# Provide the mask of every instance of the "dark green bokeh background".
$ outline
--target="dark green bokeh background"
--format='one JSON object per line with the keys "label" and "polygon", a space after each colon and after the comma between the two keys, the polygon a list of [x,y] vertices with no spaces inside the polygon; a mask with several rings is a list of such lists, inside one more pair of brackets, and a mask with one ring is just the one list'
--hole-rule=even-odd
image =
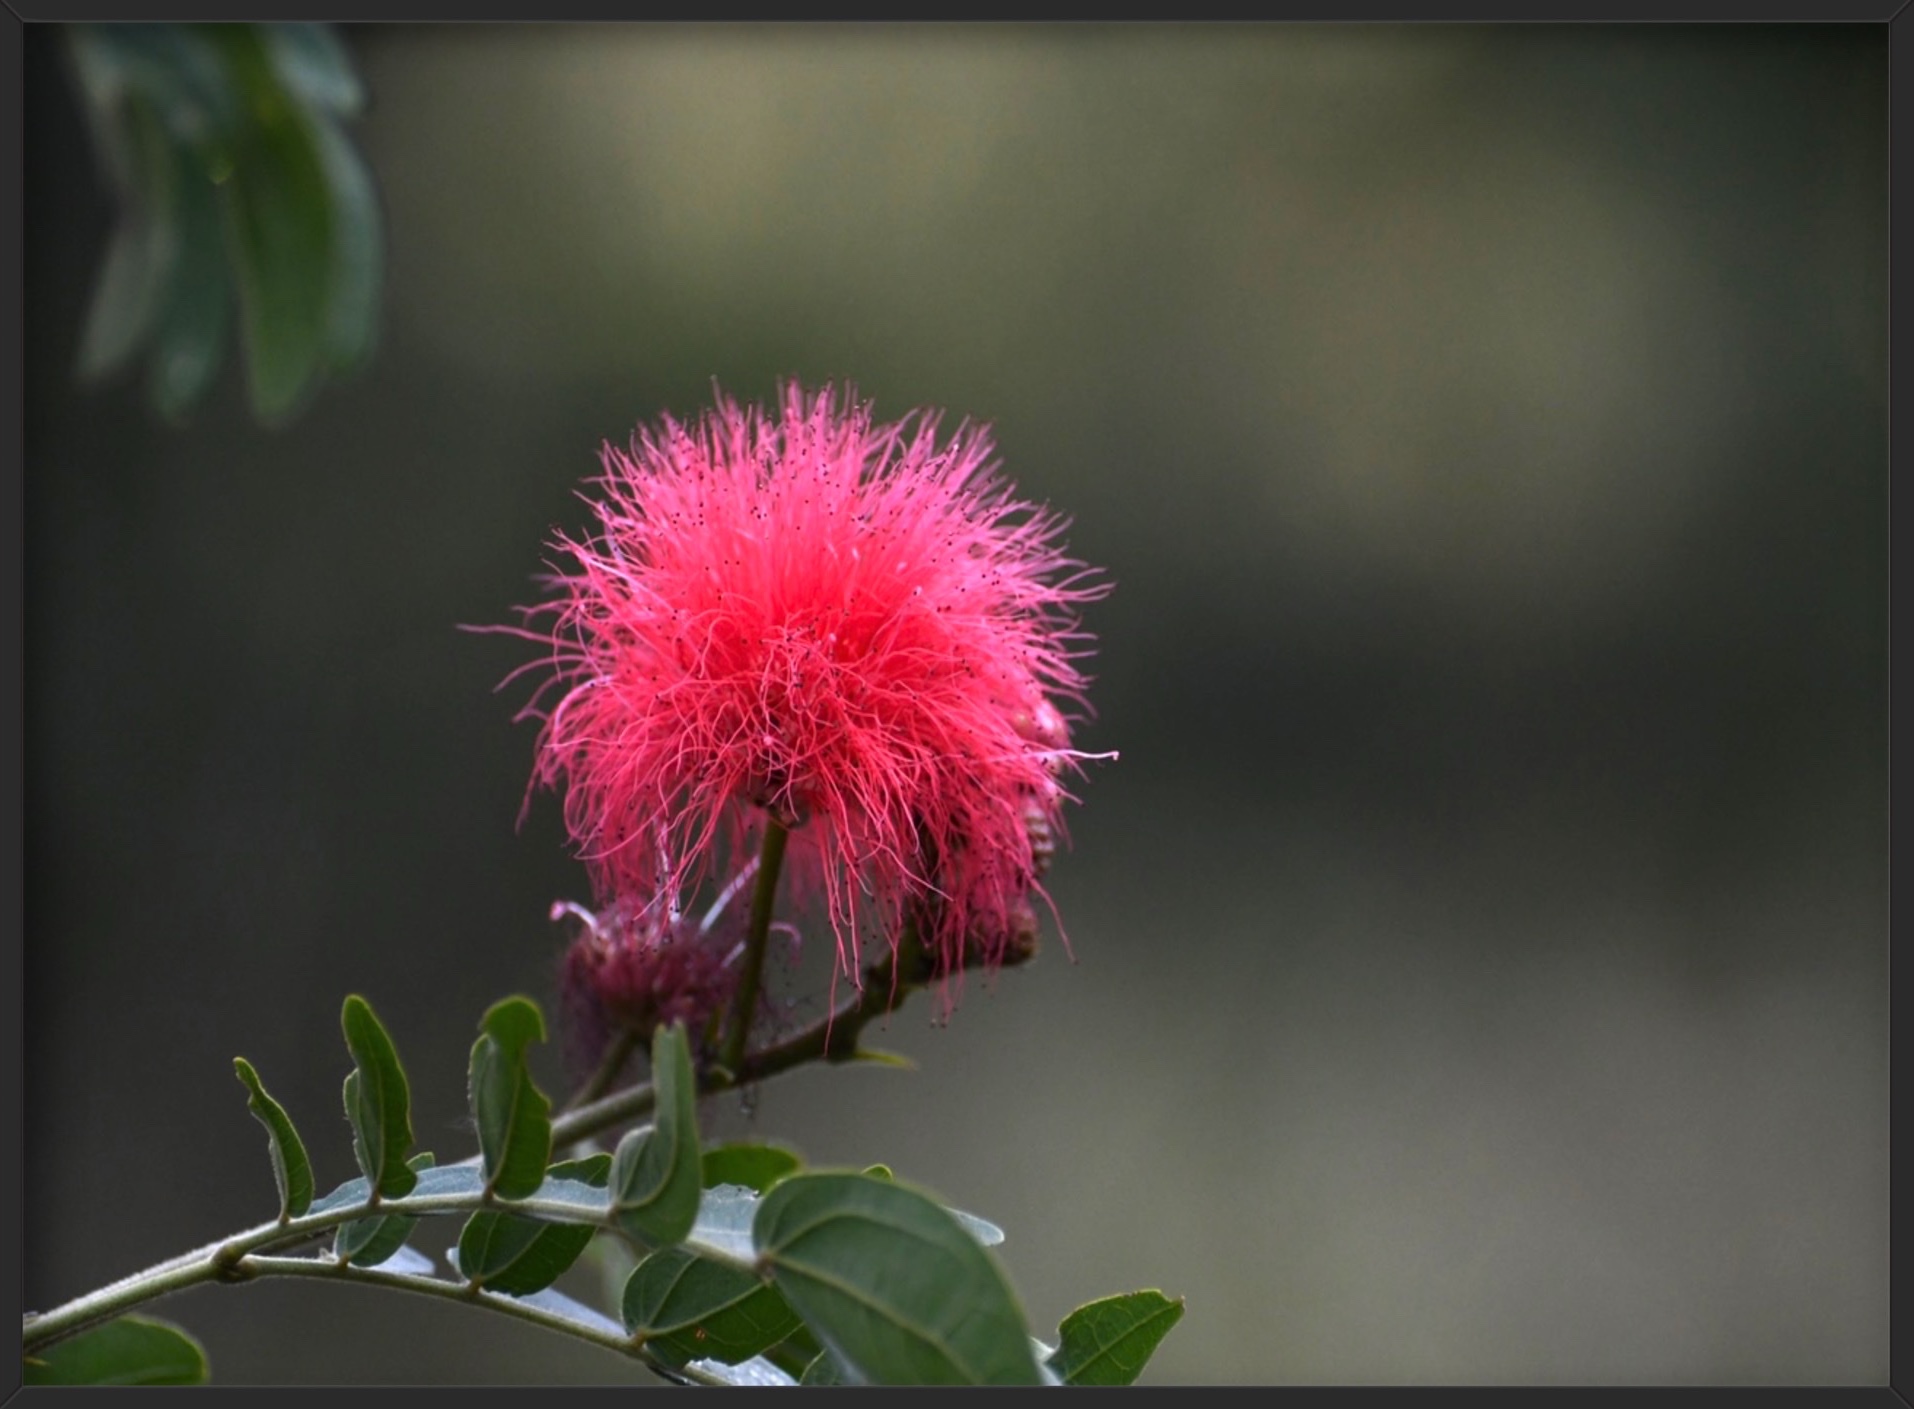
{"label": "dark green bokeh background", "polygon": [[[1075,517],[1071,545],[1119,585],[1088,617],[1101,642],[1087,748],[1123,751],[1090,778],[1053,885],[1074,949],[970,991],[947,1030],[913,1005],[886,1035],[922,1069],[806,1072],[705,1109],[711,1128],[788,1139],[817,1162],[886,1162],[1008,1229],[1002,1257],[1040,1330],[1088,1297],[1150,1284],[1189,1301],[1147,1378],[1160,1382],[1883,1382],[1887,1363],[1886,30],[1790,28],[362,29],[347,35],[373,98],[357,137],[384,190],[391,243],[385,338],[375,365],[278,434],[253,427],[234,375],[187,430],[159,426],[132,382],[76,389],[70,370],[109,216],[50,29],[28,32],[28,1305],[41,1308],[271,1212],[269,1164],[229,1062],[245,1053],[305,1130],[322,1183],[350,1173],[338,1007],[349,990],[375,1002],[411,1068],[422,1145],[464,1154],[463,1061],[479,1013],[508,990],[548,997],[560,937],[546,907],[584,888],[547,795],[515,833],[534,734],[492,688],[526,649],[454,627],[508,619],[606,439],[725,387],[761,400],[780,374],[854,379],[888,417],[925,402],[993,422],[1010,476]],[[160,1308],[201,1334],[223,1382],[642,1381],[621,1361],[476,1314],[338,1287],[198,1290]]]}

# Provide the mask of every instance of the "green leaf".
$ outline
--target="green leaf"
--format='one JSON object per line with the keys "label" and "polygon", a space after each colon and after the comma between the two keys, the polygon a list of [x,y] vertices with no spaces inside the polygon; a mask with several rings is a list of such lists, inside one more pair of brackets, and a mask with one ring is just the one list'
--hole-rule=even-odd
{"label": "green leaf", "polygon": [[[462,1275],[486,1290],[522,1297],[547,1288],[583,1254],[598,1230],[594,1225],[554,1223],[488,1209],[473,1215],[460,1233],[458,1263]],[[574,1180],[601,1189],[607,1186],[612,1160],[609,1154],[597,1154],[582,1160],[552,1165],[550,1178]]]}
{"label": "green leaf", "polygon": [[821,1351],[803,1368],[799,1381],[800,1386],[839,1386],[858,1382],[846,1377],[843,1369],[828,1351]]}
{"label": "green leaf", "polygon": [[761,1357],[752,1357],[735,1365],[709,1358],[696,1362],[699,1373],[723,1385],[743,1387],[795,1387],[796,1377],[787,1373],[780,1367]]}
{"label": "green leaf", "polygon": [[[534,1196],[538,1206],[534,1209],[524,1202],[510,1206],[526,1216],[561,1222],[587,1222],[602,1226],[608,1216],[607,1193],[575,1178],[553,1176],[544,1182]],[[482,1195],[483,1181],[480,1170],[470,1163],[430,1169],[415,1175],[417,1182],[411,1197],[475,1201]],[[317,1199],[309,1212],[315,1215],[355,1209],[366,1204],[370,1187],[364,1178],[354,1178]]]}
{"label": "green leaf", "polygon": [[108,246],[82,336],[77,369],[83,378],[102,378],[123,366],[149,337],[167,301],[168,283],[183,237],[177,210],[178,172],[174,154],[160,120],[146,101],[131,100],[114,112],[99,115],[96,126],[115,154],[122,213]]}
{"label": "green leaf", "polygon": [[342,115],[354,115],[364,107],[365,93],[344,45],[330,25],[298,23],[263,24],[258,28],[273,69],[286,88],[311,104]]}
{"label": "green leaf", "polygon": [[179,421],[210,389],[222,362],[236,286],[254,408],[263,421],[278,422],[297,410],[327,369],[346,370],[364,363],[376,345],[384,258],[383,217],[374,178],[339,124],[364,106],[364,90],[337,35],[324,25],[75,25],[68,29],[85,112],[120,205],[120,219],[96,288],[79,359],[82,376],[104,376],[152,343],[150,386],[154,403],[167,418]]}
{"label": "green leaf", "polygon": [[476,1124],[489,1191],[497,1197],[513,1199],[529,1196],[543,1181],[552,1146],[550,1103],[532,1082],[524,1060],[528,1045],[546,1039],[542,1017],[535,1003],[519,996],[496,1003],[485,1015],[470,1057],[468,1093],[470,1106]]}
{"label": "green leaf", "polygon": [[209,1369],[204,1350],[192,1336],[171,1323],[136,1315],[123,1315],[25,1357],[24,1385],[194,1385],[207,1383]]}
{"label": "green leaf", "polygon": [[708,1358],[735,1365],[771,1348],[800,1326],[798,1318],[777,1290],[750,1272],[700,1256],[679,1246],[654,1252],[642,1262],[627,1281],[621,1301],[625,1329],[644,1338],[646,1346],[672,1363]]}
{"label": "green leaf", "polygon": [[81,26],[86,45],[100,61],[95,73],[102,82],[88,83],[91,98],[105,109],[134,96],[151,103],[175,141],[185,143],[224,137],[248,121],[247,107],[222,54],[225,33],[236,25],[114,24]]}
{"label": "green leaf", "polygon": [[[961,1224],[985,1247],[1000,1245],[1004,1240],[1004,1232],[997,1225],[970,1213],[946,1206],[945,1210]],[[889,1181],[894,1180],[894,1171],[887,1165],[878,1163],[866,1167],[863,1172],[868,1177]]]}
{"label": "green leaf", "polygon": [[234,1066],[239,1079],[249,1091],[249,1109],[267,1129],[274,1174],[280,1197],[280,1221],[303,1215],[311,1205],[314,1193],[314,1183],[309,1159],[296,1129],[284,1110],[265,1090],[253,1067],[242,1057],[235,1057]]}
{"label": "green leaf", "polygon": [[348,139],[331,122],[320,120],[312,123],[312,134],[326,180],[331,217],[332,252],[328,286],[325,335],[328,361],[335,370],[353,370],[367,362],[377,344],[383,268],[383,218],[373,177]]}
{"label": "green leaf", "polygon": [[1133,1384],[1157,1346],[1183,1315],[1184,1302],[1167,1298],[1157,1289],[1110,1296],[1081,1306],[1067,1316],[1059,1327],[1060,1343],[1047,1362],[1066,1385],[1116,1386]]}
{"label": "green leaf", "polygon": [[279,86],[259,37],[247,26],[221,30],[227,62],[250,104],[250,121],[232,135],[230,176],[222,183],[229,249],[235,265],[251,392],[257,416],[268,424],[282,422],[299,408],[322,368],[327,346],[333,231],[326,172],[308,112]]}
{"label": "green leaf", "polygon": [[751,1228],[760,1197],[746,1187],[726,1184],[703,1191],[694,1224],[684,1241],[692,1250],[748,1266],[756,1260]]}
{"label": "green leaf", "polygon": [[705,1151],[702,1158],[702,1182],[705,1189],[727,1184],[749,1188],[761,1194],[767,1191],[776,1181],[801,1168],[803,1162],[793,1151],[767,1144],[741,1142],[721,1145]]}
{"label": "green leaf", "polygon": [[472,1215],[461,1231],[458,1244],[460,1273],[484,1289],[511,1295],[526,1295],[551,1285],[587,1247],[595,1231],[587,1225],[558,1225],[487,1210]]}
{"label": "green leaf", "polygon": [[933,1199],[910,1186],[856,1172],[792,1175],[765,1194],[754,1219],[754,1241],[780,1292],[850,1375],[878,1384],[1040,1384],[1042,1379],[1016,1298],[990,1256],[964,1227]]}
{"label": "green leaf", "polygon": [[553,1164],[546,1172],[546,1178],[556,1180],[570,1180],[600,1189],[606,1189],[612,1165],[612,1155],[602,1152]]}
{"label": "green leaf", "polygon": [[619,1226],[656,1248],[684,1240],[696,1221],[702,1189],[701,1168],[695,1106],[696,1089],[687,1037],[682,1023],[656,1031],[652,1046],[652,1080],[655,1097],[654,1125],[628,1133],[615,1149],[610,1185],[612,1214]]}
{"label": "green leaf", "polygon": [[822,1352],[822,1346],[808,1328],[800,1323],[794,1331],[782,1341],[765,1352],[765,1358],[794,1377],[801,1377]]}
{"label": "green leaf", "polygon": [[[590,1306],[552,1288],[546,1288],[517,1299],[529,1306],[544,1310],[599,1336],[619,1337],[625,1333],[619,1322]],[[457,1248],[447,1249],[446,1258],[456,1272],[461,1272]]]}
{"label": "green leaf", "polygon": [[172,157],[177,169],[173,208],[178,237],[165,300],[160,314],[149,378],[149,390],[156,408],[169,420],[180,422],[211,388],[223,363],[232,303],[231,276],[223,258],[223,231],[218,189],[201,156],[185,147],[176,147]]}
{"label": "green leaf", "polygon": [[[442,1169],[434,1168],[420,1176],[412,1194],[418,1197],[441,1195],[477,1195],[481,1187],[480,1175],[476,1168],[468,1165],[453,1165]],[[347,1181],[316,1200],[309,1211],[314,1216],[363,1206],[367,1201],[371,1185],[362,1177]]]}
{"label": "green leaf", "polygon": [[[403,1247],[418,1222],[418,1216],[380,1215],[354,1221],[340,1226],[335,1237],[334,1254],[341,1260],[361,1266],[375,1266],[389,1259]],[[434,1158],[430,1152],[422,1152],[408,1162],[408,1174],[415,1180],[420,1172],[433,1168]]]}
{"label": "green leaf", "polygon": [[353,994],[345,1000],[341,1017],[345,1040],[358,1067],[346,1078],[345,1109],[354,1129],[354,1151],[361,1169],[382,1197],[401,1197],[412,1189],[417,1178],[405,1161],[414,1139],[409,1118],[409,1087],[392,1042],[365,999]]}
{"label": "green leaf", "polygon": [[1005,1236],[1001,1228],[987,1220],[959,1209],[946,1207],[946,1211],[984,1247],[993,1247],[1002,1243]]}

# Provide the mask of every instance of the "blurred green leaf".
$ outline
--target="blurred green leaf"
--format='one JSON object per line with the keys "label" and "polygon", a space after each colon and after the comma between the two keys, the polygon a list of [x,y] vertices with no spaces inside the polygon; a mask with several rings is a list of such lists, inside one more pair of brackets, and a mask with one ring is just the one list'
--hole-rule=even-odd
{"label": "blurred green leaf", "polygon": [[[410,1236],[418,1221],[417,1216],[379,1215],[341,1225],[335,1237],[334,1252],[339,1259],[361,1266],[376,1266],[395,1255]],[[433,1168],[434,1158],[430,1152],[422,1152],[407,1163],[408,1175],[415,1180],[419,1173]]]}
{"label": "blurred green leaf", "polygon": [[655,1096],[654,1125],[628,1133],[616,1147],[609,1187],[613,1216],[619,1225],[653,1247],[678,1243],[689,1233],[698,1216],[702,1184],[695,1104],[696,1087],[684,1025],[675,1023],[654,1033],[652,1047],[652,1083]]}
{"label": "blurred green leaf", "polygon": [[552,1142],[549,1101],[533,1083],[526,1065],[526,1048],[545,1039],[543,1019],[536,1005],[523,997],[510,997],[490,1007],[481,1022],[482,1031],[471,1051],[468,1090],[489,1191],[501,1198],[520,1199],[532,1193],[544,1179]]}
{"label": "blurred green leaf", "polygon": [[328,362],[335,371],[353,371],[368,361],[377,344],[383,269],[383,218],[373,178],[344,135],[328,123],[315,123],[312,133],[326,181],[332,214],[332,247],[329,297],[325,333]]}
{"label": "blurred green leaf", "polygon": [[734,1365],[768,1350],[800,1326],[797,1316],[776,1290],[751,1273],[676,1247],[658,1250],[641,1262],[626,1283],[621,1301],[625,1329],[643,1337],[647,1347],[672,1363],[708,1358]]}
{"label": "blurred green leaf", "polygon": [[73,25],[68,32],[86,117],[121,210],[88,316],[79,362],[82,376],[105,376],[151,345],[150,391],[157,409],[179,421],[210,389],[221,366],[235,287],[254,413],[269,424],[283,421],[305,403],[325,371],[362,366],[376,345],[383,266],[383,223],[375,183],[339,123],[364,107],[364,92],[341,43],[328,27],[310,25],[139,25]]}
{"label": "blurred green leaf", "polygon": [[280,1198],[280,1220],[303,1215],[313,1203],[314,1183],[309,1159],[296,1129],[281,1105],[267,1093],[252,1066],[242,1057],[235,1057],[234,1066],[239,1079],[249,1092],[249,1109],[267,1129],[274,1175]]}
{"label": "blurred green leaf", "polygon": [[108,161],[109,175],[119,180],[126,172],[111,148],[124,137],[117,125],[124,115],[122,105],[134,97],[150,105],[173,142],[185,145],[211,144],[244,120],[243,104],[231,81],[220,52],[217,34],[227,25],[135,24],[77,24],[67,29],[89,121]]}
{"label": "blurred green leaf", "polygon": [[198,1385],[208,1381],[208,1362],[200,1344],[176,1325],[142,1316],[125,1315],[60,1341],[25,1358],[24,1385]]}
{"label": "blurred green leaf", "polygon": [[1016,1299],[988,1253],[965,1228],[934,1200],[908,1185],[859,1173],[803,1173],[786,1178],[763,1197],[754,1220],[754,1238],[762,1260],[771,1269],[774,1284],[849,1374],[879,1384],[1039,1384],[1042,1379]]}
{"label": "blurred green leaf", "polygon": [[223,363],[227,328],[231,313],[231,276],[222,256],[223,226],[217,189],[198,158],[177,149],[172,158],[176,170],[173,211],[177,233],[164,305],[160,312],[148,386],[156,408],[170,421],[179,422],[209,392]]}
{"label": "blurred green leaf", "polygon": [[[583,1254],[598,1230],[590,1224],[554,1223],[488,1209],[473,1215],[462,1229],[458,1245],[458,1265],[463,1276],[490,1291],[522,1297],[547,1288]],[[575,1180],[599,1189],[606,1188],[612,1161],[609,1154],[597,1154],[582,1160],[554,1164],[549,1171],[550,1178]]]}
{"label": "blurred green leaf", "polygon": [[331,27],[313,24],[275,23],[258,26],[271,65],[285,87],[310,103],[343,116],[357,115],[365,104],[365,92],[344,47]]}
{"label": "blurred green leaf", "polygon": [[706,1189],[725,1184],[739,1185],[763,1194],[778,1180],[800,1169],[803,1161],[793,1152],[770,1144],[739,1142],[716,1146],[705,1151],[702,1157],[702,1183]]}
{"label": "blurred green leaf", "polygon": [[178,168],[160,122],[148,102],[136,99],[127,103],[123,132],[113,143],[123,170],[120,185],[122,212],[112,234],[89,309],[78,358],[79,375],[91,379],[109,375],[124,365],[150,336],[168,299],[171,274],[183,236],[177,206]]}
{"label": "blurred green leaf", "polygon": [[227,62],[250,108],[251,121],[230,135],[231,174],[221,185],[230,253],[236,268],[241,328],[255,413],[268,424],[283,421],[297,409],[324,363],[331,264],[331,216],[326,178],[306,113],[278,87],[257,36],[246,27],[221,30]]}
{"label": "blurred green leaf", "polygon": [[1161,1341],[1183,1316],[1183,1301],[1169,1299],[1158,1290],[1146,1290],[1104,1298],[1078,1307],[1059,1326],[1060,1343],[1047,1362],[1066,1385],[1128,1385],[1134,1382]]}
{"label": "blurred green leaf", "polygon": [[358,1067],[346,1078],[345,1106],[355,1134],[354,1146],[359,1165],[381,1196],[401,1197],[412,1189],[417,1179],[405,1162],[413,1141],[409,1115],[409,1087],[390,1038],[364,998],[350,994],[343,1004],[342,1023],[346,1043]]}

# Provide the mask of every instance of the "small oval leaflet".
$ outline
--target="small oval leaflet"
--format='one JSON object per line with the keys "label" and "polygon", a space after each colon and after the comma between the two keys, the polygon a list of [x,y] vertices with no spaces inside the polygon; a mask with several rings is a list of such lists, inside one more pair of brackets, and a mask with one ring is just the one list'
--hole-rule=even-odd
{"label": "small oval leaflet", "polygon": [[209,1375],[205,1352],[196,1340],[171,1323],[137,1315],[123,1315],[39,1350],[25,1357],[23,1380],[25,1385],[193,1385],[205,1383]]}
{"label": "small oval leaflet", "polygon": [[704,1357],[735,1365],[767,1351],[799,1328],[799,1319],[776,1289],[749,1272],[699,1255],[682,1246],[653,1252],[628,1278],[620,1304],[627,1330],[644,1336],[646,1346],[678,1364]]}
{"label": "small oval leaflet", "polygon": [[540,1009],[528,999],[512,996],[487,1010],[470,1057],[468,1087],[469,1103],[479,1137],[488,1190],[501,1198],[515,1199],[529,1196],[543,1181],[552,1146],[551,1103],[533,1082],[526,1065],[526,1048],[546,1038]]}
{"label": "small oval leaflet", "polygon": [[252,1066],[242,1057],[234,1057],[236,1074],[249,1093],[249,1108],[267,1130],[275,1180],[280,1196],[280,1222],[303,1215],[312,1206],[314,1183],[309,1159],[296,1129],[282,1107],[266,1091]]}
{"label": "small oval leaflet", "polygon": [[652,1043],[652,1080],[655,1093],[654,1125],[625,1135],[615,1151],[609,1184],[612,1214],[621,1227],[655,1248],[683,1241],[696,1221],[703,1187],[695,1107],[696,1091],[688,1041],[682,1024],[658,1029]]}
{"label": "small oval leaflet", "polygon": [[735,1142],[716,1146],[705,1151],[702,1157],[702,1182],[707,1189],[726,1184],[744,1186],[761,1195],[780,1179],[802,1168],[801,1158],[792,1151],[770,1144],[746,1142]]}
{"label": "small oval leaflet", "polygon": [[[376,1266],[386,1261],[401,1249],[418,1223],[417,1216],[391,1215],[376,1215],[341,1225],[335,1235],[334,1252],[339,1259],[360,1266]],[[433,1168],[434,1156],[429,1152],[422,1152],[409,1162],[408,1171],[415,1180],[420,1173]]]}
{"label": "small oval leaflet", "polygon": [[1119,1386],[1133,1384],[1155,1349],[1184,1313],[1183,1301],[1171,1299],[1154,1289],[1107,1297],[1078,1307],[1059,1325],[1060,1344],[1046,1362],[1065,1385]]}
{"label": "small oval leaflet", "polygon": [[402,1197],[413,1189],[417,1177],[405,1159],[414,1140],[409,1115],[409,1087],[393,1043],[368,1003],[359,995],[349,995],[342,1008],[342,1025],[347,1045],[357,1065],[345,1082],[345,1106],[354,1131],[354,1148],[360,1167],[382,1197]]}
{"label": "small oval leaflet", "polygon": [[[489,1209],[473,1214],[462,1230],[458,1244],[458,1263],[464,1276],[487,1290],[524,1298],[549,1286],[583,1254],[597,1230],[591,1223],[560,1223]],[[572,1180],[598,1190],[605,1188],[611,1168],[611,1155],[600,1153],[581,1160],[553,1164],[547,1174],[551,1180]]]}
{"label": "small oval leaflet", "polygon": [[761,1202],[753,1223],[754,1242],[777,1287],[849,1376],[884,1384],[1042,1384],[1043,1377],[1032,1351],[1021,1309],[1000,1271],[974,1235],[933,1199],[909,1186],[868,1174],[798,1173],[777,1184]]}

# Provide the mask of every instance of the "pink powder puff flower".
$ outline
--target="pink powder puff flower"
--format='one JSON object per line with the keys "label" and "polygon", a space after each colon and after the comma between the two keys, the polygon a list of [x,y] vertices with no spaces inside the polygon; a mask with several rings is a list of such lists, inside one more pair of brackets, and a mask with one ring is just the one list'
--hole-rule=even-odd
{"label": "pink powder puff flower", "polygon": [[628,452],[604,447],[593,534],[555,540],[571,566],[549,579],[553,600],[523,610],[527,637],[549,644],[548,675],[524,713],[544,719],[533,782],[564,790],[564,819],[602,903],[676,905],[703,881],[742,868],[770,818],[792,829],[784,866],[796,899],[822,897],[844,972],[857,973],[861,928],[875,924],[892,942],[906,917],[916,918],[938,974],[948,978],[971,961],[993,966],[1030,937],[1027,901],[1061,827],[1062,775],[1090,756],[1073,749],[1059,703],[1086,708],[1076,607],[1109,590],[1058,544],[1064,522],[999,481],[987,429],[967,422],[939,445],[936,412],[879,425],[865,402],[786,385],[777,415],[725,398],[690,426],[668,418],[638,431]]}

